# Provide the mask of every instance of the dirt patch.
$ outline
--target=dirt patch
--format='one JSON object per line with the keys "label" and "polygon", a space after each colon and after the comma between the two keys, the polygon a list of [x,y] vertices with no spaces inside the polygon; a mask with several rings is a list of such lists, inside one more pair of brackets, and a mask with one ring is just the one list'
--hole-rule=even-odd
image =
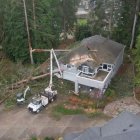
{"label": "dirt patch", "polygon": [[135,101],[133,97],[125,97],[125,98],[115,101],[107,105],[104,109],[104,113],[109,116],[114,117],[116,117],[120,112],[127,111],[131,112],[135,114],[139,113],[140,111],[140,107]]}
{"label": "dirt patch", "polygon": [[125,64],[121,65],[121,66],[118,71],[117,74],[117,75],[121,76],[121,75],[125,74],[125,72],[129,69],[129,65],[131,64]]}
{"label": "dirt patch", "polygon": [[2,140],[6,139],[5,140],[29,140],[34,136],[38,137],[41,139],[45,138],[46,136],[51,137],[56,137],[64,135],[68,133],[70,133],[78,131],[82,131],[87,128],[93,126],[102,125],[107,121],[104,119],[103,118],[98,120],[89,118],[84,115],[76,115],[64,116],[58,121],[57,121],[52,118],[48,116],[48,111],[44,111],[39,113],[41,114],[32,114],[29,112],[28,112],[26,108],[19,108],[9,111],[2,111],[0,117],[0,139]]}

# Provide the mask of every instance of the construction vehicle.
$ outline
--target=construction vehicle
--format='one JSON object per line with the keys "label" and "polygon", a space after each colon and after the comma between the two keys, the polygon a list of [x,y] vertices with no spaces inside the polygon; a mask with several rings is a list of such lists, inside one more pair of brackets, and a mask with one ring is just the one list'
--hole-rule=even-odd
{"label": "construction vehicle", "polygon": [[30,92],[30,87],[28,85],[23,93],[18,93],[16,94],[16,98],[17,104],[21,104],[25,103],[27,92]]}
{"label": "construction vehicle", "polygon": [[47,106],[47,105],[55,100],[57,96],[57,90],[52,90],[52,86],[53,86],[52,82],[53,70],[52,61],[53,63],[53,55],[55,59],[60,72],[60,74],[62,74],[60,68],[58,61],[53,49],[51,49],[50,54],[50,79],[49,86],[46,88],[45,88],[44,92],[43,92],[36,96],[34,96],[28,106],[29,111],[35,113],[39,113],[42,109],[43,107]]}

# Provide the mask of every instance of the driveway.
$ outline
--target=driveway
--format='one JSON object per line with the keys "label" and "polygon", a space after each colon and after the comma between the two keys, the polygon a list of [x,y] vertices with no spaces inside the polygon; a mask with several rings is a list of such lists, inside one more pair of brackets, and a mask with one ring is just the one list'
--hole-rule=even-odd
{"label": "driveway", "polygon": [[27,140],[31,138],[32,136],[36,136],[42,138],[46,137],[47,136],[52,137],[50,136],[56,137],[61,136],[70,132],[74,132],[84,130],[84,129],[94,125],[98,126],[104,124],[105,122],[106,121],[102,119],[98,120],[99,119],[96,120],[89,118],[83,115],[76,115],[68,116],[64,116],[58,121],[52,118],[47,115],[47,110],[42,111],[40,114],[32,114],[25,108],[15,108],[14,110],[8,111],[0,110],[0,140]]}

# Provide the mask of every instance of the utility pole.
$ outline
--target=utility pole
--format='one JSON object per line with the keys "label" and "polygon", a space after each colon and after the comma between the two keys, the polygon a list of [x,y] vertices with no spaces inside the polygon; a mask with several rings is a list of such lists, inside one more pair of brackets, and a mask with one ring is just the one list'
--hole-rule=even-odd
{"label": "utility pole", "polygon": [[26,27],[28,39],[28,43],[30,56],[31,64],[34,64],[32,52],[31,38],[30,36],[29,27],[27,15],[26,3],[25,0],[23,0],[24,9],[25,19]]}

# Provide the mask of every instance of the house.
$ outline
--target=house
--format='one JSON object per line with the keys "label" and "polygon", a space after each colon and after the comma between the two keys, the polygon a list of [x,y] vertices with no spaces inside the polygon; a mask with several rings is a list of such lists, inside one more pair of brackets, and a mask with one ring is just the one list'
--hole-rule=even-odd
{"label": "house", "polygon": [[76,14],[77,18],[87,18],[89,13],[89,4],[90,0],[81,0],[78,7]]}
{"label": "house", "polygon": [[99,93],[99,94],[103,94],[110,83],[111,80],[118,70],[121,64],[123,63],[124,45],[98,35],[97,35],[87,38],[82,41],[81,40],[80,46],[73,49],[69,52],[68,52],[63,56],[59,59],[59,61],[62,71],[62,78],[69,81],[74,82],[75,86],[75,93],[79,93],[79,87],[83,85],[97,91],[97,88]]}
{"label": "house", "polygon": [[64,140],[140,140],[140,117],[131,113],[127,112],[123,112],[116,118],[114,118],[108,122],[108,123],[101,127],[92,127],[85,130],[83,132],[75,133],[68,134],[64,136]]}

